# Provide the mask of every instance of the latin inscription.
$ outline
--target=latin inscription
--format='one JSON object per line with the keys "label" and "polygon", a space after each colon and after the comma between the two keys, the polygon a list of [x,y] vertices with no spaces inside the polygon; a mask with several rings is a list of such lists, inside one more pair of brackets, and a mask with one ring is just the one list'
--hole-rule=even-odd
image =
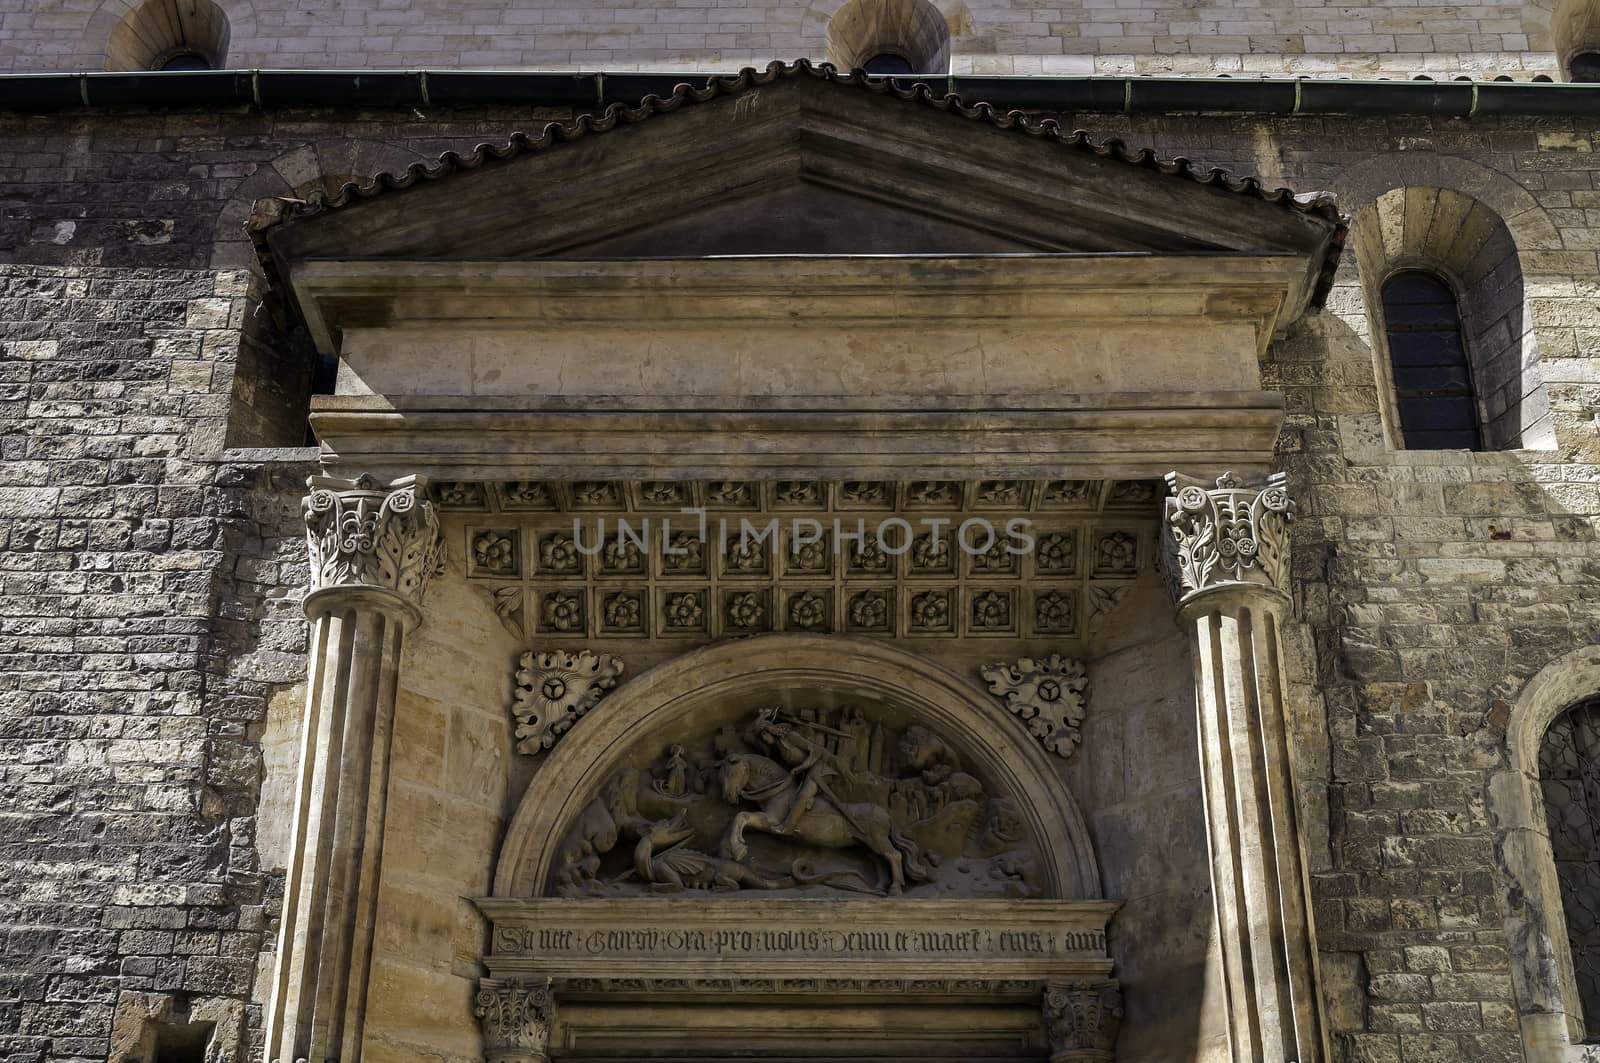
{"label": "latin inscription", "polygon": [[723,928],[701,929],[640,927],[597,929],[570,929],[499,926],[495,936],[496,951],[503,955],[670,957],[677,956],[765,956],[836,957],[858,955],[1045,957],[1087,953],[1104,954],[1107,945],[1103,930],[1071,931],[972,929],[967,930],[787,928]]}

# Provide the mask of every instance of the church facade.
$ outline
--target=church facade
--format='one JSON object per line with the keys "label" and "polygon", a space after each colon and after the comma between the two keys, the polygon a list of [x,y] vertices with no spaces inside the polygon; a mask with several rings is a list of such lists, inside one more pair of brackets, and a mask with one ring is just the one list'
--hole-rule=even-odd
{"label": "church facade", "polygon": [[892,0],[725,6],[353,3],[315,12],[277,0],[0,4],[0,348],[4,362],[0,728],[0,1059],[133,1063],[935,1061],[1010,1063],[1580,1063],[1600,1055],[1600,368],[1600,14],[1579,3],[1472,8],[1021,5]]}

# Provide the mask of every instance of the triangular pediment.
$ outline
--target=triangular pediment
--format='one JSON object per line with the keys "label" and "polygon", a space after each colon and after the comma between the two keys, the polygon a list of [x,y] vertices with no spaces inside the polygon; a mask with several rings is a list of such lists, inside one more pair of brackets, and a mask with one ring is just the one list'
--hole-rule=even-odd
{"label": "triangular pediment", "polygon": [[819,71],[803,63],[725,79],[629,110],[621,108],[465,156],[446,155],[436,165],[378,177],[333,199],[270,209],[254,222],[259,245],[280,273],[304,258],[479,259],[673,257],[756,254],[878,254],[929,255],[1021,253],[1253,254],[1304,257],[1315,279],[1336,251],[1340,224],[1331,202],[1301,202],[1284,190],[1268,193],[1215,171],[1199,175],[1181,160],[1169,163],[1020,118],[868,79]]}
{"label": "triangular pediment", "polygon": [[878,461],[898,475],[932,475],[950,453],[1036,476],[1076,467],[1118,476],[1161,475],[1181,455],[1210,454],[1220,469],[1265,467],[1278,431],[1282,399],[1260,391],[1260,357],[1279,329],[1321,298],[1337,261],[1344,224],[1328,199],[1305,199],[1142,153],[927,91],[799,64],[754,71],[623,108],[346,188],[329,200],[274,204],[252,226],[280,303],[299,315],[319,350],[340,356],[336,395],[321,401],[312,423],[326,448],[362,468],[406,463],[438,476],[461,465],[529,476],[604,465],[606,475],[750,475]]}

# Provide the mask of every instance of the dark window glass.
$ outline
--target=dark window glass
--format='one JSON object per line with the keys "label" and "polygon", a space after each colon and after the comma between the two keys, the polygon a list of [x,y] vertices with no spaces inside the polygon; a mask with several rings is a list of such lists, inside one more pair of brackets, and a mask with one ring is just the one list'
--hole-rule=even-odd
{"label": "dark window glass", "polygon": [[1395,274],[1383,285],[1382,296],[1393,380],[1404,442],[1407,449],[1480,449],[1475,396],[1461,331],[1460,317],[1453,292],[1438,278],[1422,271],[1407,271]]}
{"label": "dark window glass", "polygon": [[1573,56],[1569,64],[1571,82],[1592,83],[1600,83],[1600,52],[1592,51],[1586,51]]}
{"label": "dark window glass", "polygon": [[890,53],[882,53],[872,57],[863,64],[863,68],[867,73],[879,76],[893,76],[910,75],[916,72],[909,61],[904,57]]}
{"label": "dark window glass", "polygon": [[196,52],[182,51],[168,57],[160,63],[159,69],[163,71],[184,71],[207,70],[213,69],[211,63],[203,56]]}
{"label": "dark window glass", "polygon": [[1600,1041],[1600,843],[1596,830],[1600,817],[1600,697],[1576,705],[1557,718],[1545,734],[1540,749],[1540,783],[1586,1029],[1585,1041]]}

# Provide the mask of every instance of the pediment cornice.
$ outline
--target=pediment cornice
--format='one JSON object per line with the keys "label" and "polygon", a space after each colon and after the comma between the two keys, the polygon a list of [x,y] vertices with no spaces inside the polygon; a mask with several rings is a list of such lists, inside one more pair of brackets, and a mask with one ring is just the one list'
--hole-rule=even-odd
{"label": "pediment cornice", "polygon": [[[1302,299],[1290,315],[1321,301],[1338,258],[1344,224],[1329,195],[1303,196],[1179,158],[1169,160],[1039,118],[935,94],[926,86],[838,72],[803,61],[677,87],[673,93],[546,128],[343,186],[335,195],[261,202],[249,227],[269,270],[288,280],[305,260],[339,257],[373,260],[464,258],[652,257],[650,232],[683,256],[750,252],[923,254],[1033,252],[1281,255],[1302,259]],[[890,221],[883,226],[862,225],[859,211],[877,211]],[[749,235],[769,218],[781,234]]]}

